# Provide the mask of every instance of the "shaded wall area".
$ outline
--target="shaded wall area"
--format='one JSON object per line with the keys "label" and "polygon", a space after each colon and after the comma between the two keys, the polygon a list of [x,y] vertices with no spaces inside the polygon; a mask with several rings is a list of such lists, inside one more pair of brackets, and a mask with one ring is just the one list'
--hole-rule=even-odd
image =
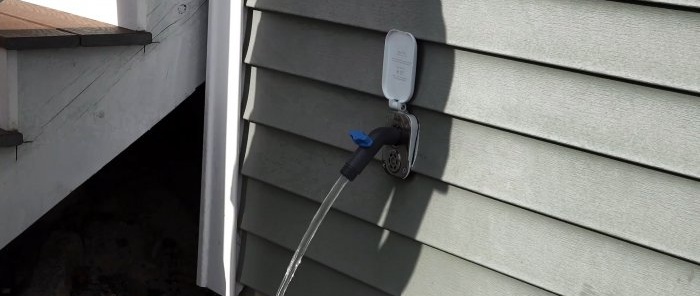
{"label": "shaded wall area", "polygon": [[201,157],[204,104],[204,87],[200,86],[191,96],[152,129],[71,194],[0,252],[0,295],[216,295],[195,285],[197,252],[201,169]]}
{"label": "shaded wall area", "polygon": [[308,0],[304,1],[249,0],[251,26],[245,61],[250,71],[243,117],[247,123],[246,152],[241,170],[244,177],[240,227],[243,231],[240,282],[266,294],[273,294],[306,227],[354,147],[346,132],[351,129],[370,130],[385,123],[387,107],[381,88],[381,68],[385,33],[393,28],[411,32],[420,43],[415,93],[409,107],[421,124],[420,144],[412,176],[403,181],[388,177],[375,161],[343,192],[316,235],[287,295],[366,295],[514,295],[698,295],[700,267],[700,201],[699,163],[700,107],[697,63],[700,21],[697,12],[640,1],[483,0],[397,1]]}

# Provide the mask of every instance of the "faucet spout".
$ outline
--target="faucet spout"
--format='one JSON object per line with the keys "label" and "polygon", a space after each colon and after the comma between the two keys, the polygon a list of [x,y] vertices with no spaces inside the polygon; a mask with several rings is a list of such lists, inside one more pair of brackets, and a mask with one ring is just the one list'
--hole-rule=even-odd
{"label": "faucet spout", "polygon": [[381,127],[373,130],[369,135],[359,132],[351,132],[351,136],[355,142],[359,146],[350,159],[345,164],[341,170],[340,173],[352,182],[364,169],[383,146],[388,145],[398,145],[407,141],[408,136],[401,129],[394,127]]}

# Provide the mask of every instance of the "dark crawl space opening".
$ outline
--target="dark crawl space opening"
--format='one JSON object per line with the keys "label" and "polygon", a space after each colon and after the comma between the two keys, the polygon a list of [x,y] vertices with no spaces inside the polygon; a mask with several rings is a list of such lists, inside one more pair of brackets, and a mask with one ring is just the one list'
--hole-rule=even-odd
{"label": "dark crawl space opening", "polygon": [[143,136],[77,189],[0,252],[0,295],[112,296],[203,295],[217,295],[195,285],[196,276],[204,105],[204,87],[200,86],[189,98]]}

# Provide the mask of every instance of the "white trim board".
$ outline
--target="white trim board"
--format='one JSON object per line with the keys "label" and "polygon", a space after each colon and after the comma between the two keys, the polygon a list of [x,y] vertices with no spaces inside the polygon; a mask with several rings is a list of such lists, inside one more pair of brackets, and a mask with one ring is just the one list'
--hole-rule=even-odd
{"label": "white trim board", "polygon": [[241,138],[241,104],[243,71],[242,54],[245,23],[243,3],[238,1],[209,1],[209,26],[207,51],[206,96],[202,188],[202,195],[200,209],[200,235],[197,284],[210,289],[222,295],[236,295],[239,289],[235,286],[237,248],[235,243],[238,202],[240,191],[239,159]]}

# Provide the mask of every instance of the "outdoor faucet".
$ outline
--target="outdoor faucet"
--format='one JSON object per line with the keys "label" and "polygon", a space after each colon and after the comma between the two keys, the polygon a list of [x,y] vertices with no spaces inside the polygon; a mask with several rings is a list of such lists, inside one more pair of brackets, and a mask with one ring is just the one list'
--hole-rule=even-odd
{"label": "outdoor faucet", "polygon": [[401,145],[407,145],[410,138],[410,133],[406,134],[403,130],[398,127],[380,127],[375,129],[368,135],[361,131],[350,131],[350,135],[352,139],[358,146],[352,157],[347,161],[341,170],[341,174],[352,182],[364,169],[379,151],[382,148],[386,145],[396,146]]}
{"label": "outdoor faucet", "polygon": [[350,131],[350,135],[353,141],[358,147],[351,158],[347,161],[340,171],[341,175],[331,189],[312,219],[293,256],[277,292],[275,296],[284,296],[287,289],[311,241],[325,217],[345,186],[359,175],[381,149],[383,169],[390,175],[403,179],[408,177],[414,165],[417,154],[419,139],[419,124],[417,118],[408,112],[406,104],[410,99],[413,93],[417,56],[417,41],[411,33],[392,30],[387,34],[385,42],[384,61],[382,75],[382,90],[387,99],[390,110],[388,116],[388,126],[376,128],[368,135],[361,131]]}
{"label": "outdoor faucet", "polygon": [[417,43],[415,37],[409,33],[391,29],[386,36],[385,43],[382,77],[382,91],[388,102],[389,107],[388,126],[375,129],[368,135],[360,131],[350,131],[351,139],[359,146],[351,158],[341,170],[341,174],[352,182],[362,171],[377,153],[382,149],[382,163],[385,170],[388,174],[405,180],[409,175],[416,159],[419,136],[419,126],[417,118],[408,112],[406,103],[410,100],[413,94],[416,74],[417,52]]}

